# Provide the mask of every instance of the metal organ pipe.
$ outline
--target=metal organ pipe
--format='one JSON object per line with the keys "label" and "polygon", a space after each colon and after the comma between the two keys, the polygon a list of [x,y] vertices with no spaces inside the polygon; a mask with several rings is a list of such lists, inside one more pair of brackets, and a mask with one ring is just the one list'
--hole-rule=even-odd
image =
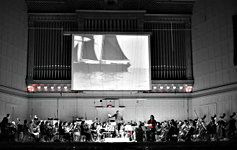
{"label": "metal organ pipe", "polygon": [[[71,36],[63,35],[64,31],[78,31],[78,24],[77,22],[63,21],[58,21],[50,22],[44,21],[34,22],[34,28],[29,30],[34,30],[34,43],[33,80],[70,80],[71,76]],[[152,32],[150,40],[151,38],[151,74],[152,80],[181,80],[186,78],[187,70],[186,53],[187,49],[185,49],[186,36],[191,34],[185,34],[185,24],[183,23],[153,21],[155,22],[145,22],[144,27],[145,31]],[[98,32],[100,31],[105,32],[134,32],[138,31],[138,20],[133,18],[105,18],[102,17],[98,18],[84,18],[84,29],[79,29],[80,30]]]}

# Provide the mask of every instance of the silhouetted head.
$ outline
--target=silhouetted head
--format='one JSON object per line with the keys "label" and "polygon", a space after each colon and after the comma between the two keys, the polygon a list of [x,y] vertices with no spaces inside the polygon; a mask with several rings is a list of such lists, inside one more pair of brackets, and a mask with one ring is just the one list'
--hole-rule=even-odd
{"label": "silhouetted head", "polygon": [[150,115],[150,119],[153,120],[154,120],[154,116],[152,115]]}
{"label": "silhouetted head", "polygon": [[223,119],[226,115],[224,112],[222,116],[219,117]]}
{"label": "silhouetted head", "polygon": [[233,118],[236,114],[234,111],[233,114],[229,117],[232,118]]}
{"label": "silhouetted head", "polygon": [[10,114],[7,114],[6,117],[9,118],[10,118]]}

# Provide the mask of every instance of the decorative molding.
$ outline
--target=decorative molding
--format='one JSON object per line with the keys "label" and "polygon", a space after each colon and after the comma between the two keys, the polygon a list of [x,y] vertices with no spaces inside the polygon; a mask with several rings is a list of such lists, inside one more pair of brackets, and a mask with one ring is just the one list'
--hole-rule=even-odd
{"label": "decorative molding", "polygon": [[91,14],[106,14],[110,13],[125,14],[125,15],[132,14],[145,14],[146,12],[146,10],[76,10],[76,13]]}
{"label": "decorative molding", "polygon": [[141,98],[189,98],[191,97],[191,93],[149,93],[125,92],[115,92],[111,93],[102,91],[100,93],[99,91],[95,92],[91,91],[93,92],[89,92],[85,93],[86,92],[80,93],[28,93],[28,98],[111,98],[109,99],[118,98],[130,98],[134,99]]}
{"label": "decorative molding", "polygon": [[189,24],[191,23],[191,15],[179,14],[173,14],[175,15],[171,14],[145,14],[144,17],[144,21],[145,23],[156,22],[176,22],[181,23],[181,22]]}
{"label": "decorative molding", "polygon": [[32,81],[27,84],[71,84],[71,80],[32,80]]}
{"label": "decorative molding", "polygon": [[5,85],[0,85],[0,92],[2,93],[11,95],[18,96],[26,98],[28,97],[28,93],[25,91],[17,89],[11,87],[3,86]]}
{"label": "decorative molding", "polygon": [[76,11],[78,19],[80,19],[84,20],[85,18],[88,19],[97,19],[101,20],[106,19],[106,20],[111,19],[143,19],[144,15],[145,15],[146,11],[132,11],[134,10],[128,11],[116,11],[112,10],[108,11],[100,10],[78,10]]}
{"label": "decorative molding", "polygon": [[60,21],[75,22],[77,21],[77,17],[76,13],[28,13],[29,22],[40,21],[46,21],[51,22]]}
{"label": "decorative molding", "polygon": [[194,80],[152,80],[151,83],[154,84],[193,84],[194,82]]}
{"label": "decorative molding", "polygon": [[133,99],[140,98],[198,98],[200,97],[213,95],[228,92],[232,92],[237,91],[237,83],[232,83],[234,84],[230,84],[211,88],[195,91],[192,93],[143,93],[135,91],[107,91],[88,91],[81,93],[74,93],[76,92],[70,93],[71,92],[65,93],[28,93],[25,91],[2,85],[0,85],[0,92],[2,93],[6,93],[6,94],[18,96],[26,98],[111,98],[135,98]]}
{"label": "decorative molding", "polygon": [[197,90],[199,91],[194,91],[192,94],[192,98],[196,98],[200,97],[213,95],[227,92],[237,91],[237,82],[229,84],[219,86],[213,87],[207,89]]}

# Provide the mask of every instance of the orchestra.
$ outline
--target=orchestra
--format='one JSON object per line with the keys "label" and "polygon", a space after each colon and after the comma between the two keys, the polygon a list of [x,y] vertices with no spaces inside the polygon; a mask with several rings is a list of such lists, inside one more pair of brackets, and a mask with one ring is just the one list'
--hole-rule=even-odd
{"label": "orchestra", "polygon": [[[198,141],[211,141],[228,140],[234,138],[236,135],[236,125],[235,112],[229,116],[229,120],[226,119],[226,114],[217,117],[217,115],[211,116],[210,122],[205,121],[206,116],[205,115],[201,118],[192,119],[181,121],[171,120],[167,120],[160,122],[156,121],[152,114],[147,122],[138,121],[140,123],[132,122],[125,122],[121,114],[117,111],[115,115],[108,114],[108,122],[100,122],[97,117],[93,122],[92,120],[78,119],[71,122],[66,121],[62,122],[58,120],[40,120],[40,118],[34,118],[28,123],[26,119],[23,124],[18,117],[16,122],[10,120],[10,115],[8,114],[1,122],[1,140],[9,140],[21,142],[92,142],[104,142],[108,138],[126,138],[133,142],[144,142],[148,141],[155,142],[175,142]],[[110,119],[115,117],[115,121]]]}

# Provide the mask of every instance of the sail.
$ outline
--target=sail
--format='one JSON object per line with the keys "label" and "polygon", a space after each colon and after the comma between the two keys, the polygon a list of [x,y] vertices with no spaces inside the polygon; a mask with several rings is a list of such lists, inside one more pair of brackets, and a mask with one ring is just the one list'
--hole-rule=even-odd
{"label": "sail", "polygon": [[74,63],[79,62],[80,57],[78,57],[78,53],[79,55],[78,50],[78,45],[77,43],[74,47],[75,52],[73,56],[73,61]]}
{"label": "sail", "polygon": [[115,35],[105,35],[104,38],[103,43],[104,41],[102,48],[102,60],[112,60],[114,64],[117,61],[126,61],[127,63],[128,59],[124,54],[119,44]]}
{"label": "sail", "polygon": [[88,60],[94,60],[98,61],[98,60],[95,53],[94,48],[94,40],[93,36],[88,37],[88,36],[86,37],[82,37],[87,39],[88,40],[83,40],[82,42],[81,57],[81,61],[85,60],[83,59]]}

